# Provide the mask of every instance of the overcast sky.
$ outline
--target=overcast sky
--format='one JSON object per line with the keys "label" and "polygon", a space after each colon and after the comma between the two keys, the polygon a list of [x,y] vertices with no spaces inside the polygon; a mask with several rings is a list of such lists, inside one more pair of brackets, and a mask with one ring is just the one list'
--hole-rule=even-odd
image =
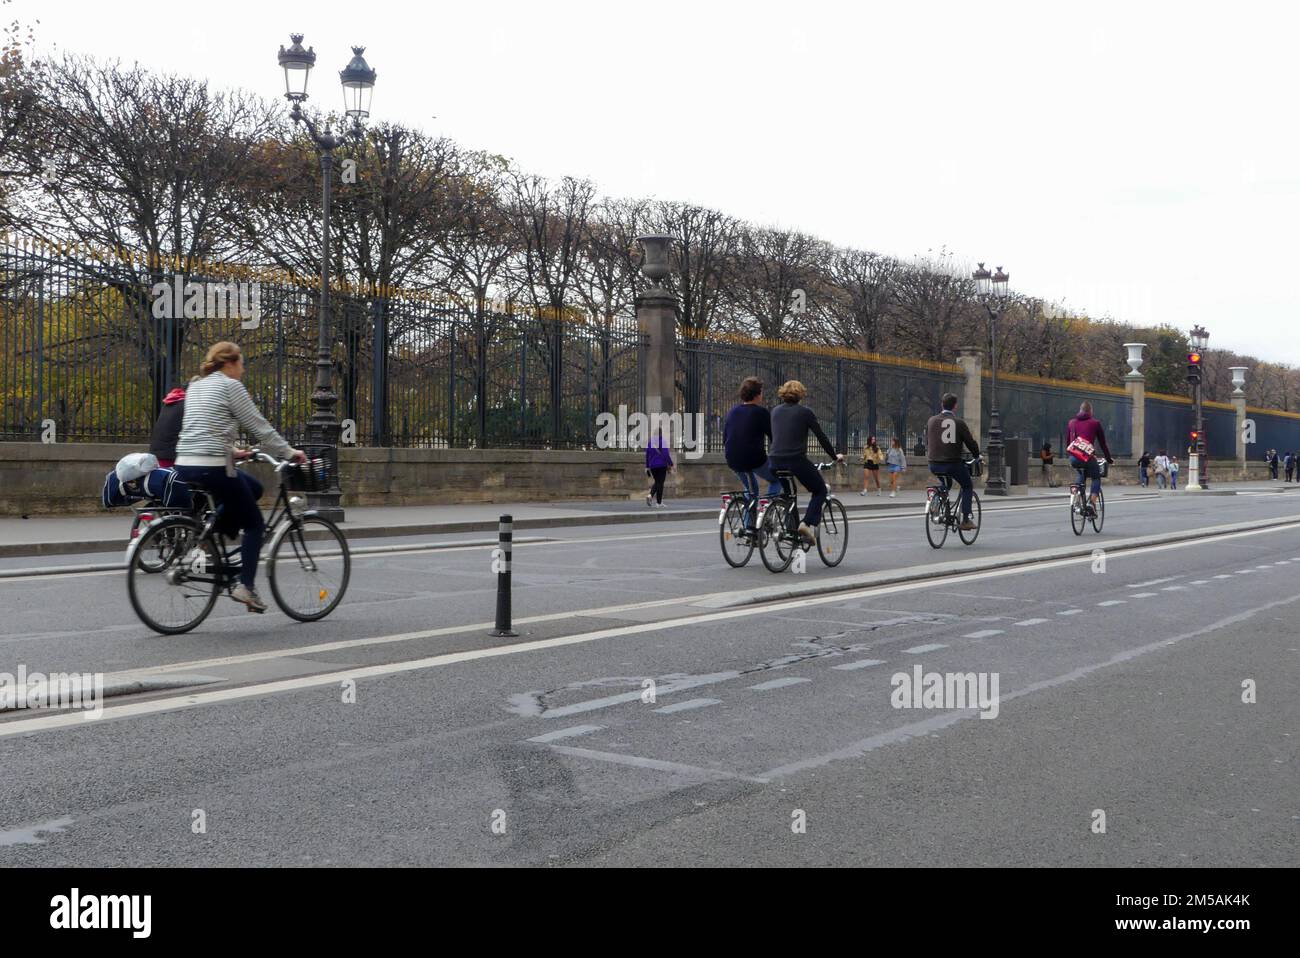
{"label": "overcast sky", "polygon": [[427,4],[378,0],[281,4],[235,0],[195,7],[155,0],[124,3],[18,0],[10,9],[23,21],[38,19],[38,49],[85,52],[279,95],[284,87],[274,54],[296,29],[318,53],[313,99],[341,106],[336,77],[358,42],[378,74],[373,115],[510,156],[533,173],[589,176],[605,194],[695,201],[762,224],[800,229],[839,243],[909,257],[946,246],[961,259],[1005,266],[1018,290],[1133,322],[1208,327],[1212,345],[1300,364],[1296,223],[1300,220],[1300,56],[1295,55],[1300,4],[1064,3],[658,0],[637,3],[501,0]]}

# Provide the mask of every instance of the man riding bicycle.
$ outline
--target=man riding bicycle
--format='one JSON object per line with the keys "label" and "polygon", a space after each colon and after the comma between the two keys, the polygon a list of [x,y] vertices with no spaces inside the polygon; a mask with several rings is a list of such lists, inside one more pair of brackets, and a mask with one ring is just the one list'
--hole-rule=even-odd
{"label": "man riding bicycle", "polygon": [[763,382],[755,377],[748,377],[742,382],[739,393],[740,402],[727,413],[723,429],[724,450],[727,464],[739,477],[745,493],[746,506],[744,529],[752,533],[754,526],[754,505],[758,497],[759,477],[769,483],[768,495],[773,498],[781,493],[782,486],[772,473],[764,440],[772,440],[771,415],[762,402]]}
{"label": "man riding bicycle", "polygon": [[777,393],[783,402],[771,411],[772,442],[770,452],[770,460],[773,470],[790,471],[808,491],[810,496],[804,518],[797,531],[801,540],[810,548],[816,544],[815,528],[820,524],[822,510],[829,493],[828,487],[818,468],[807,457],[808,433],[812,432],[828,455],[837,461],[843,461],[843,455],[837,453],[821,427],[813,411],[800,403],[808,393],[802,382],[791,380],[781,386]]}
{"label": "man riding bicycle", "polygon": [[954,414],[959,398],[951,392],[942,397],[942,412],[928,419],[926,429],[929,467],[932,474],[956,481],[961,489],[960,500],[961,522],[959,527],[963,532],[977,529],[971,518],[973,486],[969,468],[963,458],[962,449],[968,449],[977,460],[980,455],[979,448],[967,424]]}
{"label": "man riding bicycle", "polygon": [[1101,491],[1101,481],[1100,462],[1095,451],[1099,445],[1107,463],[1113,463],[1114,459],[1108,447],[1102,424],[1092,417],[1092,404],[1086,400],[1080,404],[1079,413],[1068,422],[1068,444],[1066,449],[1072,466],[1080,473],[1080,485],[1086,479],[1092,479],[1088,502],[1088,516],[1094,514],[1098,497]]}

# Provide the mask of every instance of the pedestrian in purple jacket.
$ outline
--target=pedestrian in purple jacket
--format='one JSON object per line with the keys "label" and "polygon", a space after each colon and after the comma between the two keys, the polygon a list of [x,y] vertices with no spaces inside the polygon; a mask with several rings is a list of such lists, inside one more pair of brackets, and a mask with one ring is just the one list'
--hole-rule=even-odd
{"label": "pedestrian in purple jacket", "polygon": [[646,474],[653,477],[653,485],[646,496],[647,506],[653,508],[663,508],[662,497],[665,477],[669,471],[675,470],[669,447],[664,440],[661,426],[656,432],[656,436],[646,444]]}

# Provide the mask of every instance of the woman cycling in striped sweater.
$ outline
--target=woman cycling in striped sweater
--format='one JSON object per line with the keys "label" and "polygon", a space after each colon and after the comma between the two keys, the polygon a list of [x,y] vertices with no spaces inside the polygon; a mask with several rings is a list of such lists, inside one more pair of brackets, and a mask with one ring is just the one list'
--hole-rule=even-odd
{"label": "woman cycling in striped sweater", "polygon": [[241,381],[245,366],[239,345],[225,341],[216,343],[207,351],[200,373],[186,391],[183,421],[176,449],[176,470],[181,480],[202,484],[223,508],[222,532],[232,536],[242,528],[240,583],[232,592],[232,597],[255,612],[264,612],[267,607],[255,591],[255,579],[264,532],[264,519],[256,502],[263,490],[255,478],[234,468],[235,458],[247,458],[247,450],[234,448],[240,427],[270,453],[301,462],[307,461],[303,451],[292,448],[259,412]]}

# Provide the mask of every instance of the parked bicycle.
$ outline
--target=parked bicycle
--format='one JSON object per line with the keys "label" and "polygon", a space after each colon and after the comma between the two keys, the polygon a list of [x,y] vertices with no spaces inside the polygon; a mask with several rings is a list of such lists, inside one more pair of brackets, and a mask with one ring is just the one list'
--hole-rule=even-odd
{"label": "parked bicycle", "polygon": [[[759,498],[756,525],[758,532],[756,540],[763,563],[768,570],[775,573],[785,571],[793,561],[796,549],[806,553],[811,549],[798,535],[800,516],[794,474],[788,471],[776,470],[774,474],[786,491],[775,498]],[[815,542],[818,553],[825,565],[832,568],[841,562],[846,552],[848,536],[848,517],[844,506],[828,487],[828,495],[823,509],[821,522],[816,528]],[[826,471],[838,463],[832,461],[815,464],[818,470]]]}
{"label": "parked bicycle", "polygon": [[[128,551],[127,587],[132,607],[143,623],[161,634],[182,634],[195,628],[208,616],[222,592],[229,594],[238,581],[241,564],[238,550],[217,528],[222,509],[201,485],[190,483],[195,507],[179,514],[174,510],[150,522]],[[334,610],[342,600],[350,580],[350,553],[345,537],[333,522],[303,508],[304,499],[289,493],[321,491],[328,485],[328,464],[319,458],[302,464],[279,460],[254,448],[248,461],[272,464],[279,480],[279,492],[267,516],[266,572],[274,601],[287,615],[299,621],[318,621]]]}
{"label": "parked bicycle", "polygon": [[[1105,509],[1104,498],[1104,490],[1099,489],[1095,506],[1089,502],[1088,489],[1088,481],[1082,470],[1076,469],[1077,481],[1070,485],[1070,516],[1072,530],[1076,536],[1081,536],[1090,521],[1095,532],[1100,533],[1104,524]],[[1104,458],[1098,458],[1100,477],[1105,478],[1108,474],[1109,462]]]}
{"label": "parked bicycle", "polygon": [[[935,550],[943,546],[950,530],[957,532],[962,542],[967,545],[974,543],[980,531],[982,512],[979,494],[972,489],[971,508],[971,520],[974,530],[962,530],[960,510],[952,501],[951,494],[952,481],[949,476],[938,476],[938,485],[928,486],[926,492],[925,522],[927,539]],[[972,478],[982,475],[982,465],[980,459],[964,459]]]}

